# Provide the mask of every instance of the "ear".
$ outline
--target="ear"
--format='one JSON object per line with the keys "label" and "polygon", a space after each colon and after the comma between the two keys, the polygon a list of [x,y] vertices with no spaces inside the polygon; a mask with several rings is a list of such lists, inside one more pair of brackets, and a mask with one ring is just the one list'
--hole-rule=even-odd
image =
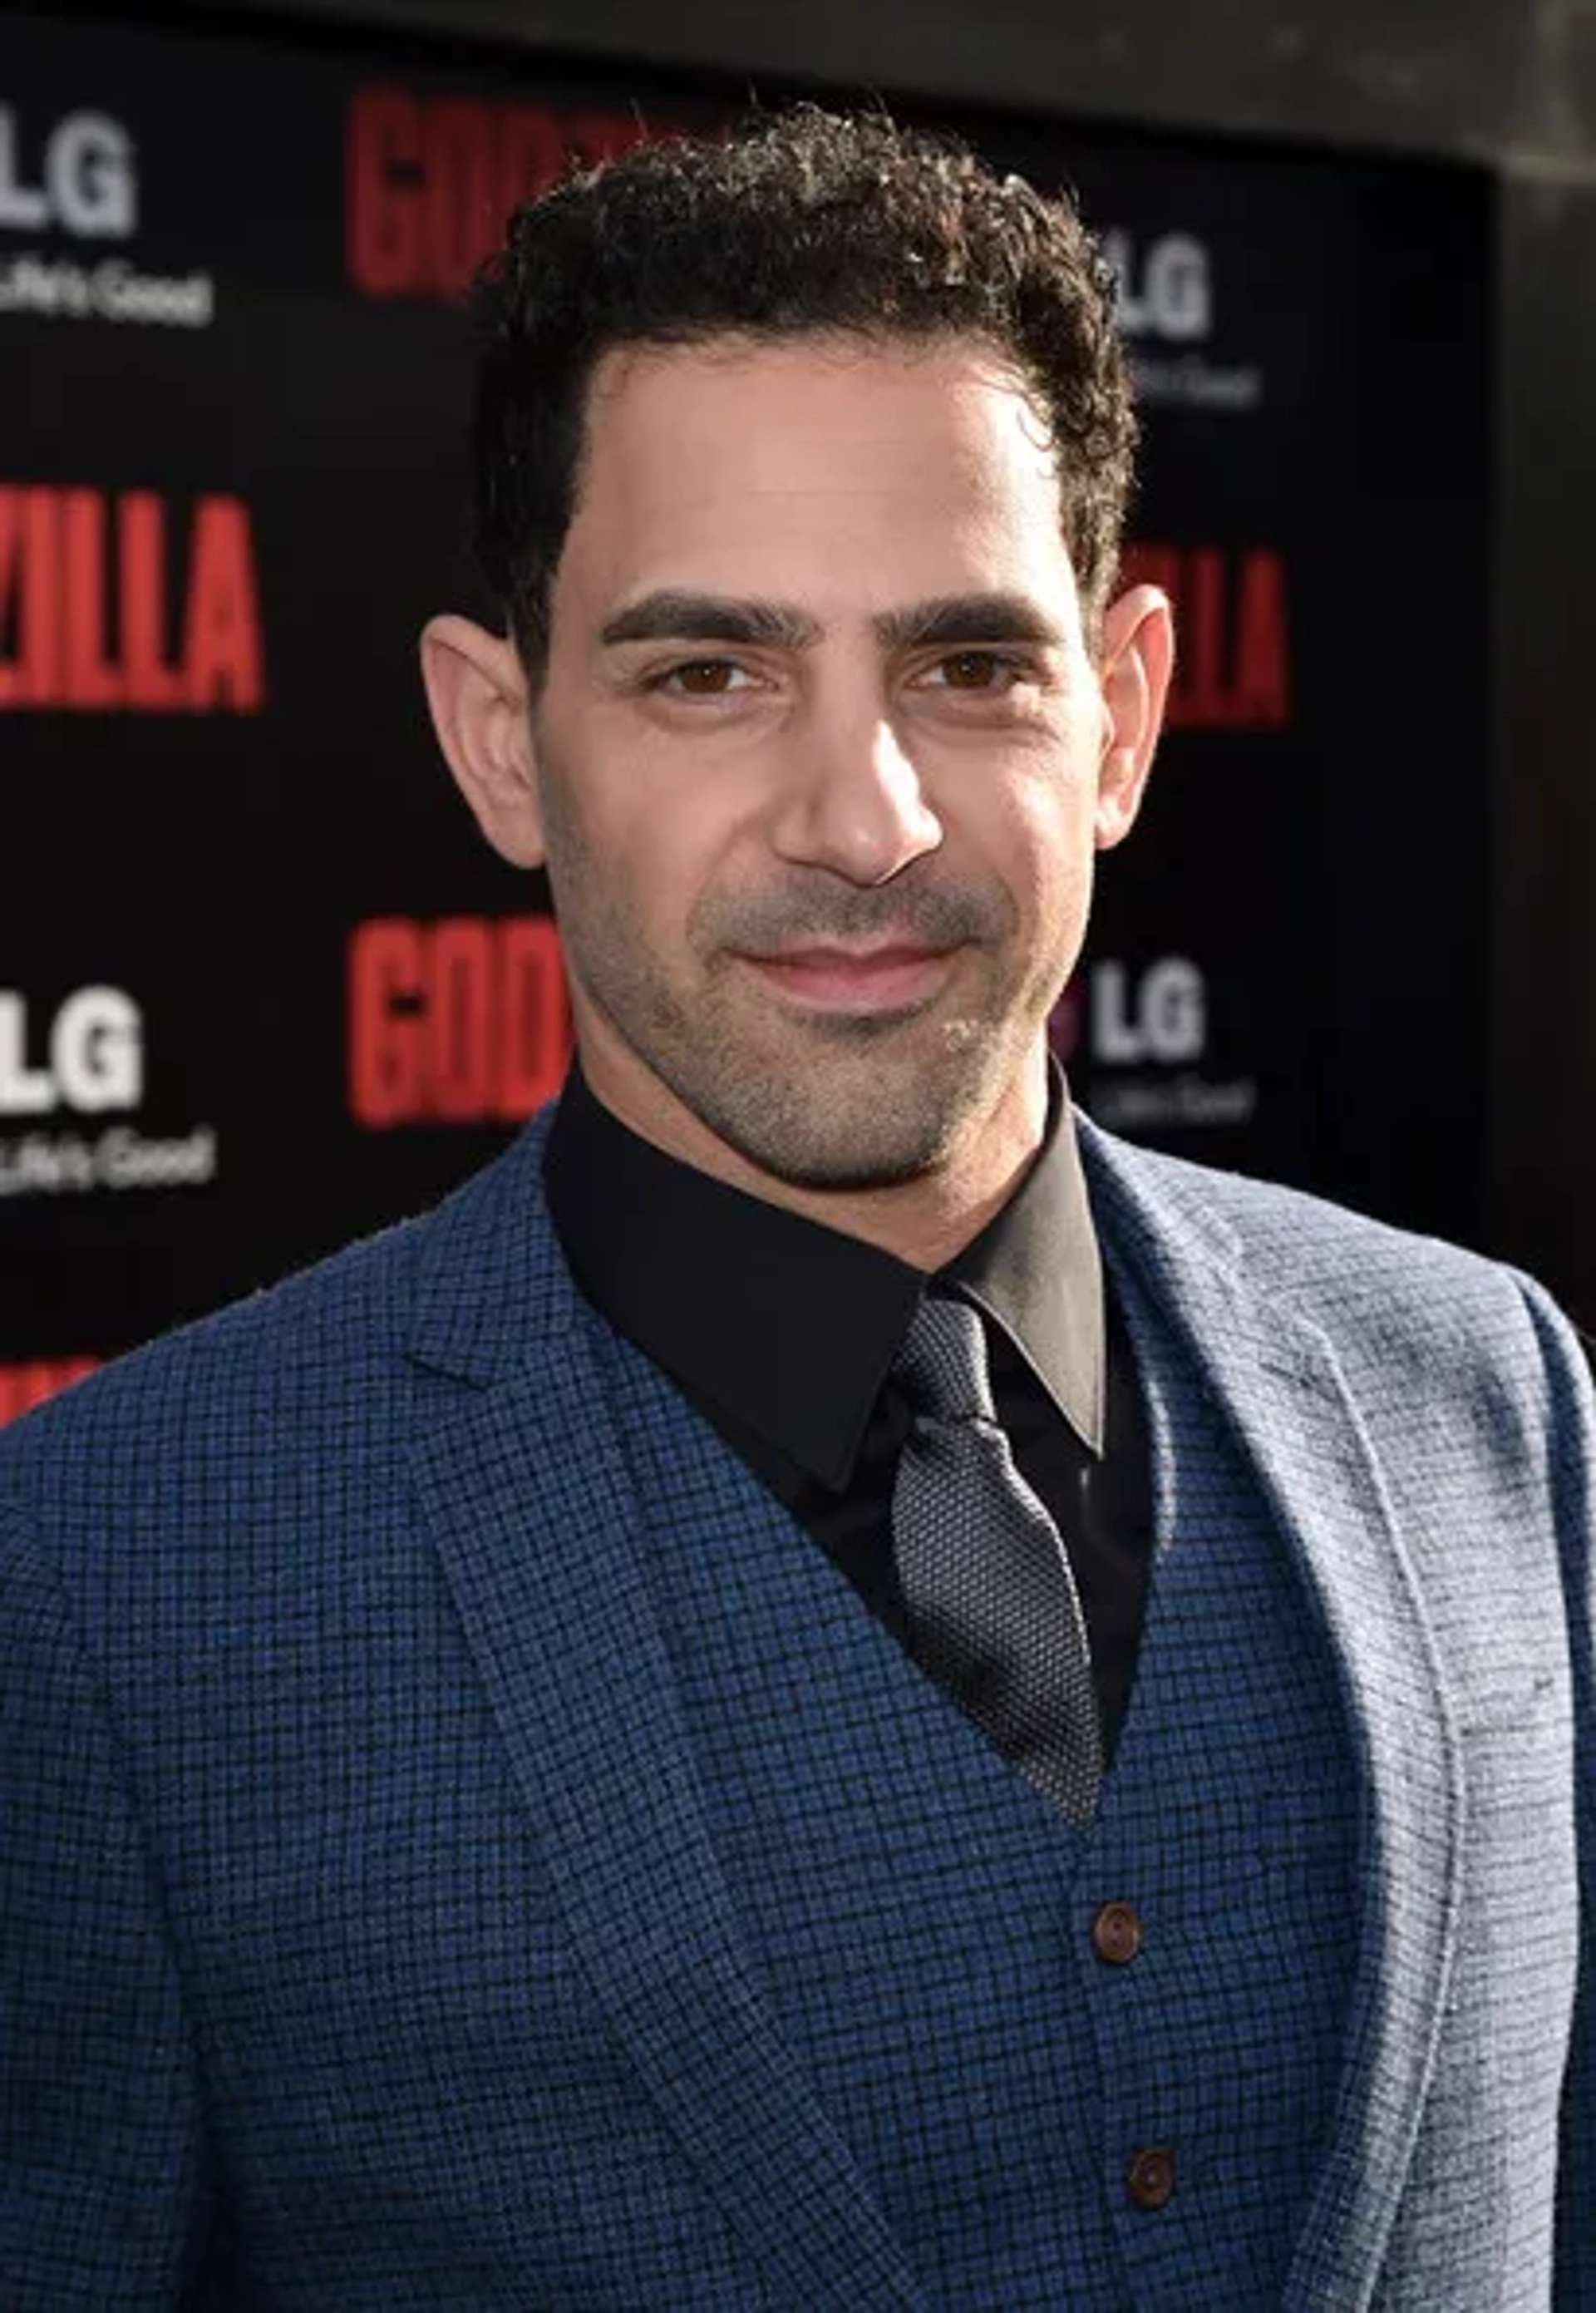
{"label": "ear", "polygon": [[513,644],[464,618],[444,614],[429,620],[419,639],[422,673],[435,734],[453,776],[488,842],[511,864],[532,869],[543,865],[545,854],[525,675]]}
{"label": "ear", "polygon": [[1105,720],[1105,742],[1099,767],[1094,835],[1098,849],[1112,849],[1129,832],[1138,813],[1162,726],[1173,665],[1173,625],[1170,601],[1158,588],[1138,584],[1118,597],[1105,616],[1099,675]]}

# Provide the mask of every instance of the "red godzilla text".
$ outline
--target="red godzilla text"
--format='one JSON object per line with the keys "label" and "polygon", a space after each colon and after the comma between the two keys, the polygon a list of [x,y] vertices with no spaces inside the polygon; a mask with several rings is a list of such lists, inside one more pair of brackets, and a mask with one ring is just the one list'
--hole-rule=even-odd
{"label": "red godzilla text", "polygon": [[195,505],[180,556],[170,552],[167,506],[154,493],[134,490],[113,499],[97,488],[0,485],[0,709],[162,712],[257,711],[264,702],[264,669],[254,553],[248,510],[231,497],[201,497]]}
{"label": "red godzilla text", "polygon": [[452,298],[463,289],[479,261],[499,242],[510,209],[554,183],[570,158],[592,163],[661,133],[629,115],[457,98],[427,99],[393,87],[370,87],[355,92],[346,126],[346,260],[350,280],[366,296]]}
{"label": "red godzilla text", "polygon": [[1285,567],[1279,552],[1260,549],[1181,548],[1139,542],[1126,549],[1126,583],[1148,582],[1165,589],[1175,604],[1177,634],[1176,669],[1167,715],[1170,729],[1284,729],[1291,721],[1292,691]]}
{"label": "red godzilla text", "polygon": [[454,917],[429,924],[401,917],[367,920],[352,933],[348,963],[348,1098],[351,1113],[361,1125],[376,1130],[410,1123],[513,1122],[525,1118],[559,1090],[573,1048],[569,1007],[557,930],[548,918],[522,917],[498,920]]}

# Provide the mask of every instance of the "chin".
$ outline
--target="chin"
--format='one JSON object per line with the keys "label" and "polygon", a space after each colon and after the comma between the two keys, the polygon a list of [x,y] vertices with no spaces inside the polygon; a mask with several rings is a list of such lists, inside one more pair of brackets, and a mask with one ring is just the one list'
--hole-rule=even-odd
{"label": "chin", "polygon": [[873,1152],[829,1151],[822,1153],[786,1152],[778,1159],[745,1150],[740,1151],[768,1174],[791,1188],[818,1192],[858,1193],[904,1187],[936,1171],[942,1156],[920,1152],[894,1156]]}
{"label": "chin", "polygon": [[1002,1107],[1013,1058],[987,1023],[966,1017],[898,1024],[891,1033],[874,1022],[867,1035],[830,1033],[820,1051],[807,1036],[778,1052],[746,1038],[662,1051],[658,1042],[645,1057],[649,1069],[703,1129],[759,1174],[794,1190],[855,1193],[902,1187],[942,1170],[966,1143],[987,1129]]}
{"label": "chin", "polygon": [[892,1104],[890,1088],[883,1086],[870,1114],[850,1120],[826,1110],[823,1090],[806,1099],[800,1086],[790,1084],[755,1103],[732,1102],[717,1111],[700,1108],[701,1120],[745,1161],[770,1177],[795,1189],[854,1192],[898,1187],[925,1177],[946,1161],[957,1139],[962,1115],[941,1113],[908,1116]]}

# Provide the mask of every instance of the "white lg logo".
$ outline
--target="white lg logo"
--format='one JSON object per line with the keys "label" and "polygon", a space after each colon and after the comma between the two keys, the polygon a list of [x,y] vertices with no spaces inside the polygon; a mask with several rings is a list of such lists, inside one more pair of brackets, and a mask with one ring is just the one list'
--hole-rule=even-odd
{"label": "white lg logo", "polygon": [[1146,1060],[1172,1065],[1200,1059],[1206,1041],[1206,1007],[1204,978],[1194,963],[1181,958],[1169,956],[1150,966],[1136,984],[1118,962],[1097,964],[1092,975],[1092,1041],[1094,1058],[1109,1065],[1133,1065]]}
{"label": "white lg logo", "polygon": [[80,989],[67,998],[55,1016],[48,1036],[48,1066],[29,1066],[25,1003],[20,993],[0,992],[0,1116],[39,1116],[64,1105],[83,1113],[136,1109],[142,1099],[144,1080],[142,1021],[138,1007],[124,991],[101,985]]}
{"label": "white lg logo", "polygon": [[39,185],[23,182],[20,162],[17,117],[9,108],[0,107],[0,227],[35,232],[54,225],[84,239],[126,239],[136,232],[137,202],[134,145],[126,129],[110,117],[92,111],[75,111],[57,124],[44,144]]}
{"label": "white lg logo", "polygon": [[1114,228],[1102,235],[1102,252],[1118,280],[1117,318],[1127,337],[1156,337],[1171,343],[1196,343],[1209,338],[1214,325],[1214,300],[1210,254],[1203,243],[1185,233],[1169,233],[1140,247],[1127,232]]}

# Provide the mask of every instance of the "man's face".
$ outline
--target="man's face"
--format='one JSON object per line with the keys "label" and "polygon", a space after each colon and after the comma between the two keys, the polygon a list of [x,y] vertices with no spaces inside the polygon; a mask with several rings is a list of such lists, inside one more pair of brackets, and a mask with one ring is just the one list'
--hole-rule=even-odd
{"label": "man's face", "polygon": [[1033,1146],[1044,1099],[1046,1019],[1075,960],[1087,917],[1094,847],[1122,833],[1135,810],[1105,686],[1087,648],[1052,463],[1034,408],[998,359],[978,346],[895,349],[816,340],[612,353],[595,375],[577,506],[553,585],[548,677],[530,717],[536,840],[551,877],[585,1070],[601,1098],[647,1136],[702,1163],[805,1189],[884,1187],[946,1166],[983,1134]]}

